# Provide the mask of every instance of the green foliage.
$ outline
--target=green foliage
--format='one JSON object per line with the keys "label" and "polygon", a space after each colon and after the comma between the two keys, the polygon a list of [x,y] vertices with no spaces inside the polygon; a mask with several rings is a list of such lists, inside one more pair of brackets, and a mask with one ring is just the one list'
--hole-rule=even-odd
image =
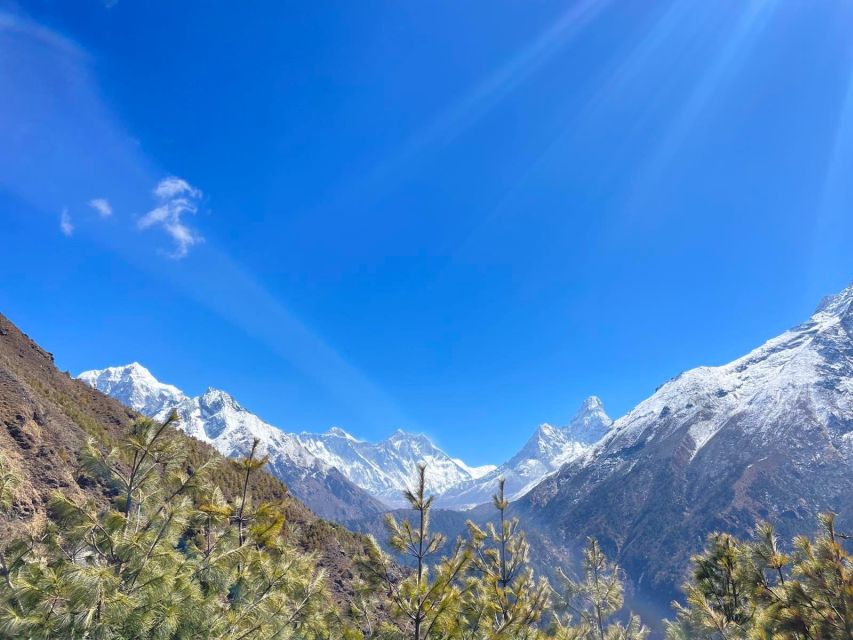
{"label": "green foliage", "polygon": [[751,542],[741,542],[728,535],[716,533],[710,536],[705,551],[693,558],[694,570],[692,580],[685,585],[686,605],[674,604],[677,619],[667,624],[667,637],[673,640],[687,638],[731,640],[850,640],[853,636],[853,561],[843,545],[846,538],[835,530],[834,516],[823,513],[819,518],[819,531],[814,540],[801,536],[794,540],[792,554],[782,552],[771,525],[759,523]]}
{"label": "green foliage", "polygon": [[[404,636],[417,640],[454,637],[462,604],[462,596],[469,586],[462,582],[463,575],[471,560],[471,554],[461,540],[454,543],[448,554],[442,558],[438,555],[446,544],[445,535],[430,532],[429,522],[433,496],[426,497],[425,466],[421,465],[418,470],[417,486],[414,491],[407,491],[403,494],[415,512],[415,525],[408,521],[399,522],[391,515],[386,520],[391,548],[414,561],[415,569],[403,578],[396,577],[392,562],[376,544],[372,558],[361,558],[361,565],[373,573],[375,581],[387,588],[389,609],[400,623]],[[383,638],[396,632],[386,628],[377,631]],[[433,558],[437,559],[436,564],[430,564]]]}
{"label": "green foliage", "polygon": [[524,532],[520,530],[518,518],[506,519],[507,503],[504,492],[504,480],[500,478],[498,492],[492,499],[499,514],[497,526],[490,522],[484,531],[469,520],[468,527],[473,559],[464,610],[465,624],[462,635],[465,639],[494,638],[528,638],[537,635],[538,624],[550,601],[551,587],[544,578],[536,580],[532,569],[528,566],[529,548]]}
{"label": "green foliage", "polygon": [[[389,544],[402,558],[414,561],[415,569],[401,575],[378,547],[374,547],[375,558],[361,560],[366,567],[374,567],[374,582],[359,584],[354,615],[360,622],[361,636],[386,640],[547,640],[642,640],[649,632],[634,615],[626,627],[608,619],[622,607],[622,589],[619,570],[605,558],[596,542],[591,540],[585,556],[583,581],[576,582],[566,577],[566,595],[556,599],[546,579],[537,579],[529,565],[529,545],[517,519],[505,517],[508,506],[501,480],[494,500],[498,521],[481,528],[469,521],[467,541],[458,540],[446,556],[436,562],[436,570],[431,570],[427,560],[437,554],[445,543],[444,537],[429,531],[429,517],[433,499],[425,495],[425,467],[419,467],[417,489],[404,493],[415,514],[414,523],[388,518]],[[381,588],[386,596],[379,606],[395,613],[396,627],[369,617],[377,603],[370,598]],[[569,610],[578,617],[575,625],[571,614],[560,616],[551,608],[554,600],[561,602],[561,611]],[[554,618],[556,622],[546,630],[544,620]]]}
{"label": "green foliage", "polygon": [[749,592],[749,565],[743,546],[730,534],[715,533],[710,536],[704,553],[693,557],[694,567],[692,581],[684,586],[688,606],[674,605],[684,628],[697,637],[746,638],[754,616],[755,608]]}
{"label": "green foliage", "polygon": [[252,507],[249,478],[263,463],[252,454],[240,463],[244,471],[243,492],[231,502],[210,481],[211,464],[188,466],[168,428],[174,417],[161,424],[145,418],[135,421],[121,446],[105,453],[90,444],[84,456],[85,467],[117,489],[114,507],[99,512],[93,503],[78,503],[57,492],[50,501],[50,524],[36,536],[9,543],[2,555],[3,584],[0,588],[0,638],[211,638],[236,640],[242,638],[326,637],[331,608],[325,593],[323,574],[316,569],[313,557],[296,551],[283,542],[284,516],[267,503]]}
{"label": "green foliage", "polygon": [[564,617],[558,617],[556,623],[556,636],[561,640],[641,640],[647,636],[649,632],[636,615],[630,615],[627,627],[611,619],[621,609],[624,601],[621,572],[618,567],[607,559],[595,539],[589,538],[584,552],[582,576],[576,580],[563,573],[564,591],[561,598],[561,609],[568,614]]}
{"label": "green foliage", "polygon": [[[622,573],[592,538],[587,543],[579,576],[562,575],[564,587],[557,593],[529,567],[530,546],[517,518],[509,518],[502,480],[494,497],[495,521],[481,527],[469,521],[467,540],[448,541],[429,526],[433,497],[426,495],[426,468],[419,467],[415,489],[404,494],[414,514],[412,520],[388,518],[389,546],[405,561],[398,565],[373,541],[357,561],[364,574],[351,576],[349,602],[343,617],[332,602],[313,554],[337,540],[343,529],[328,522],[310,521],[300,535],[302,551],[292,547],[286,502],[256,502],[255,494],[284,497],[284,489],[261,471],[266,462],[255,441],[244,459],[215,464],[204,459],[205,448],[175,434],[172,415],[163,424],[146,418],[137,419],[116,446],[106,451],[93,439],[80,455],[81,467],[114,495],[113,504],[77,501],[57,491],[49,500],[49,522],[37,533],[6,543],[0,555],[0,638],[141,639],[339,638],[353,640],[644,640],[649,631],[634,614],[621,621],[615,620],[624,603]],[[684,587],[686,603],[675,605],[675,620],[666,623],[668,640],[850,640],[853,636],[853,561],[831,515],[821,515],[815,538],[798,537],[784,551],[769,523],[759,523],[751,540],[743,542],[726,533],[711,534],[704,552],[693,558],[693,574]],[[8,461],[0,454],[0,514],[11,510],[17,481]]]}

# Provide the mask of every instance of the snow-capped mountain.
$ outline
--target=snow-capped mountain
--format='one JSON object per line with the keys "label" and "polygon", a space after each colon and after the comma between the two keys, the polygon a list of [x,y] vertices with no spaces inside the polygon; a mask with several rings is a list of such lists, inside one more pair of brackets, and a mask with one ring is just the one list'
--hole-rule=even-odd
{"label": "snow-capped mountain", "polygon": [[175,406],[163,406],[154,416],[158,420],[165,420],[173,409],[178,412],[183,430],[198,439],[211,444],[224,455],[233,457],[242,455],[249,450],[254,439],[260,440],[259,452],[270,457],[270,467],[274,474],[279,465],[294,465],[306,469],[314,466],[322,470],[327,466],[306,450],[295,437],[268,424],[244,408],[229,393],[209,387],[202,395],[194,398],[185,398]]}
{"label": "snow-capped mountain", "polygon": [[[80,379],[142,413],[163,420],[174,409],[178,412],[182,429],[194,437],[210,444],[227,456],[244,455],[254,438],[259,438],[264,453],[270,456],[270,471],[290,484],[297,495],[308,477],[323,478],[334,472],[388,506],[403,506],[402,494],[414,477],[417,463],[428,465],[428,481],[431,492],[440,493],[461,482],[474,479],[493,470],[494,466],[470,467],[460,460],[450,457],[423,435],[397,430],[386,440],[376,443],[360,441],[337,426],[322,434],[285,432],[267,423],[243,407],[226,392],[211,388],[199,397],[189,397],[176,387],[159,382],[147,369],[138,363],[81,373]],[[300,495],[304,502],[331,518],[326,505],[312,504],[310,497]]]}
{"label": "snow-capped mountain", "polygon": [[174,408],[180,419],[179,427],[192,436],[213,446],[225,456],[236,457],[248,454],[254,439],[259,439],[259,453],[269,456],[268,470],[285,482],[294,494],[321,516],[340,521],[346,521],[383,511],[385,506],[346,479],[339,471],[308,451],[295,435],[284,432],[265,422],[242,406],[226,392],[211,388],[199,397],[191,398],[175,387],[161,383],[142,365],[134,364],[81,373],[79,378],[102,392],[115,398],[141,413],[163,421]]}
{"label": "snow-capped mountain", "polygon": [[334,471],[385,505],[392,507],[406,506],[402,494],[414,477],[418,464],[426,464],[429,491],[438,496],[441,507],[464,509],[489,501],[499,477],[505,477],[508,494],[515,500],[562,465],[583,453],[605,433],[611,422],[597,396],[589,397],[568,425],[559,428],[544,423],[517,454],[498,468],[492,465],[472,467],[444,452],[424,435],[397,430],[386,440],[374,443],[360,440],[337,426],[324,433],[288,433],[270,425],[243,407],[226,392],[211,388],[199,397],[190,397],[174,386],[161,383],[141,364],[134,364],[86,372],[78,376],[85,382],[146,415],[163,420],[173,408],[179,413],[182,429],[192,436],[212,445],[225,455],[238,456],[246,452],[255,437],[261,441],[264,452],[270,456],[270,470],[291,485],[294,492],[322,515],[333,518],[325,504],[314,504],[308,496],[300,495],[300,486],[308,477],[324,478]]}
{"label": "snow-capped mountain", "polygon": [[456,484],[440,496],[437,503],[442,508],[469,508],[489,501],[496,490],[498,479],[505,479],[505,491],[512,501],[517,499],[563,465],[588,451],[594,443],[604,436],[613,421],[605,413],[601,400],[595,396],[590,396],[584,402],[568,425],[561,427],[543,424],[536,430],[521,450],[509,460],[491,471],[477,478]]}
{"label": "snow-capped mountain", "polygon": [[78,376],[81,380],[105,394],[117,399],[127,406],[144,415],[152,416],[166,407],[175,406],[188,398],[177,387],[159,382],[145,367],[135,362],[128,365],[84,372]]}
{"label": "snow-capped mountain", "polygon": [[683,578],[691,554],[699,549],[710,530],[725,530],[745,537],[759,519],[774,522],[783,538],[814,531],[817,513],[828,509],[839,513],[839,526],[853,526],[853,286],[824,301],[809,320],[777,337],[727,365],[692,369],[663,384],[655,393],[613,424],[600,442],[527,493],[514,507],[529,523],[551,532],[554,542],[572,546],[593,535],[627,571],[642,592],[668,601]]}
{"label": "snow-capped mountain", "polygon": [[301,444],[314,455],[328,464],[337,468],[353,482],[391,506],[403,506],[402,492],[409,487],[416,472],[416,464],[422,463],[427,465],[427,481],[430,492],[439,494],[462,482],[474,479],[490,472],[494,467],[489,466],[472,468],[460,460],[452,458],[436,446],[425,435],[409,433],[398,429],[386,440],[376,443],[370,443],[357,439],[340,428],[335,427],[323,434],[301,433],[297,436]]}

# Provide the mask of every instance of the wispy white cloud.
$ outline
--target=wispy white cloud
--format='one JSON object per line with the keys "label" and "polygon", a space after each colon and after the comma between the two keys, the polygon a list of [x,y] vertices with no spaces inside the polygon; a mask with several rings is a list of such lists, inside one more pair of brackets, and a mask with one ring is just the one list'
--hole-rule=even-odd
{"label": "wispy white cloud", "polygon": [[94,209],[95,209],[102,218],[106,218],[111,216],[113,212],[112,208],[108,200],[104,198],[97,198],[90,200],[88,204]]}
{"label": "wispy white cloud", "polygon": [[[85,51],[67,49],[74,44],[35,24],[23,30],[14,27],[0,9],[0,51],[13,57],[16,64],[5,66],[0,74],[0,96],[15,96],[15,100],[0,100],[0,190],[11,194],[37,211],[45,211],[54,225],[65,202],[87,202],[93,195],[86,185],[109,184],[111,193],[123,193],[128,201],[157,187],[156,162],[142,153],[142,146],[121,125],[121,121],[104,101]],[[291,311],[288,305],[211,241],[195,268],[175,269],[163,261],[152,260],[149,248],[138,243],[139,234],[95,233],[90,240],[161,284],[170,286],[187,299],[245,333],[329,392],[330,397],[356,410],[369,423],[412,424],[385,392]],[[32,168],[48,168],[74,189],[44,189],[44,173]],[[58,154],[56,149],[68,149],[71,156],[88,157],[88,162],[69,162],[67,154]],[[33,121],[32,131],[24,137],[16,123]],[[148,224],[146,234],[162,233],[157,227],[169,218],[163,215],[161,222]],[[159,209],[166,204],[158,197],[150,206]],[[191,196],[194,190],[187,185],[180,197]],[[41,90],[49,77],[51,92]],[[201,194],[195,189],[197,206],[201,207]]]}
{"label": "wispy white cloud", "polygon": [[154,190],[154,195],[161,199],[167,199],[179,196],[184,196],[198,199],[202,195],[201,191],[193,187],[185,180],[174,176],[170,176],[160,181]]}
{"label": "wispy white cloud", "polygon": [[74,231],[74,227],[72,222],[71,217],[67,209],[63,209],[60,216],[60,229],[63,234],[68,237],[72,236]]}
{"label": "wispy white cloud", "polygon": [[138,227],[143,230],[155,227],[160,227],[169,235],[174,244],[174,249],[169,256],[178,259],[185,257],[188,253],[190,248],[203,241],[202,236],[183,221],[184,214],[195,214],[198,209],[198,203],[203,193],[181,178],[170,176],[160,181],[154,189],[153,194],[159,202],[158,206],[145,214],[138,220]]}

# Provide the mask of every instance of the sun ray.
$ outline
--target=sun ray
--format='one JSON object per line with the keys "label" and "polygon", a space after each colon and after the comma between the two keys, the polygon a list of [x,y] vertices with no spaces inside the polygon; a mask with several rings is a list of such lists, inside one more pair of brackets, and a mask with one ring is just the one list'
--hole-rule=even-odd
{"label": "sun ray", "polygon": [[502,101],[577,36],[612,4],[613,0],[581,0],[566,11],[548,28],[496,70],[467,91],[453,103],[439,113],[427,124],[413,132],[403,144],[341,191],[333,201],[321,208],[329,210],[340,209],[356,201],[374,198],[393,183],[395,175],[405,171],[419,157],[430,150],[450,143]]}
{"label": "sun ray", "polygon": [[632,226],[626,221],[648,213],[644,206],[646,199],[656,190],[682,145],[689,138],[699,119],[728,82],[737,74],[744,60],[759,40],[779,4],[777,0],[750,0],[744,6],[726,42],[710,62],[707,68],[692,88],[657,145],[651,150],[632,180],[624,204],[625,218],[618,222],[624,231]]}
{"label": "sun ray", "polygon": [[450,258],[449,263],[476,245],[486,229],[490,228],[509,209],[509,205],[525,184],[553,155],[567,143],[567,139],[586,127],[591,126],[590,121],[597,116],[604,105],[618,101],[631,81],[642,77],[644,68],[652,61],[654,56],[693,11],[691,3],[680,0],[673,0],[654,20],[652,25],[640,39],[635,43],[610,66],[588,99],[578,105],[572,105],[573,112],[567,115],[565,123],[550,141],[508,188],[498,204],[462,239]]}
{"label": "sun ray", "polygon": [[810,275],[813,282],[819,282],[819,278],[842,256],[849,255],[849,249],[853,227],[853,188],[850,184],[850,176],[853,171],[853,52],[851,52],[846,90],[840,103],[836,129],[813,227]]}

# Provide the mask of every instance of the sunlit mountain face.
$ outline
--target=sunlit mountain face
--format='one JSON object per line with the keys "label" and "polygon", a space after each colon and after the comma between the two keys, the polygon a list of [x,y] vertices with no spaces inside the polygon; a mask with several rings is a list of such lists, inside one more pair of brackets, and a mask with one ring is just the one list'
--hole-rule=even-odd
{"label": "sunlit mountain face", "polygon": [[481,477],[458,483],[441,495],[438,504],[445,508],[469,508],[488,502],[495,493],[499,478],[504,480],[506,495],[513,500],[523,496],[546,477],[590,450],[592,446],[606,434],[612,422],[604,410],[601,400],[594,395],[586,399],[571,421],[563,427],[546,424],[539,426],[520,451],[507,461]]}
{"label": "sunlit mountain face", "polygon": [[587,450],[606,433],[612,422],[605,412],[599,398],[592,396],[585,401],[569,424],[560,428],[543,423],[519,452],[504,464],[472,467],[435,446],[426,435],[397,430],[385,440],[373,443],[358,439],[337,426],[323,433],[287,433],[270,425],[241,405],[226,392],[211,388],[199,397],[190,398],[177,388],[160,382],[141,364],[133,364],[83,372],[78,378],[140,412],[162,420],[175,410],[180,418],[180,428],[190,435],[213,445],[226,456],[244,455],[256,437],[271,458],[271,467],[280,477],[299,469],[315,474],[334,469],[352,483],[391,508],[405,506],[403,492],[409,488],[419,465],[427,465],[429,490],[438,496],[438,504],[444,508],[467,509],[489,501],[496,490],[499,477],[505,479],[508,496],[514,499],[523,495],[545,477]]}
{"label": "sunlit mountain face", "polygon": [[229,393],[209,387],[201,396],[190,398],[174,386],[161,383],[142,365],[133,363],[129,365],[85,372],[78,377],[91,386],[116,399],[133,409],[161,421],[166,419],[173,411],[177,413],[179,427],[189,435],[215,447],[219,452],[229,457],[247,456],[255,441],[259,441],[259,453],[269,457],[268,468],[271,473],[285,482],[294,494],[321,516],[343,522],[382,512],[387,506],[350,482],[338,471],[303,447],[298,438],[266,423],[243,407]]}

